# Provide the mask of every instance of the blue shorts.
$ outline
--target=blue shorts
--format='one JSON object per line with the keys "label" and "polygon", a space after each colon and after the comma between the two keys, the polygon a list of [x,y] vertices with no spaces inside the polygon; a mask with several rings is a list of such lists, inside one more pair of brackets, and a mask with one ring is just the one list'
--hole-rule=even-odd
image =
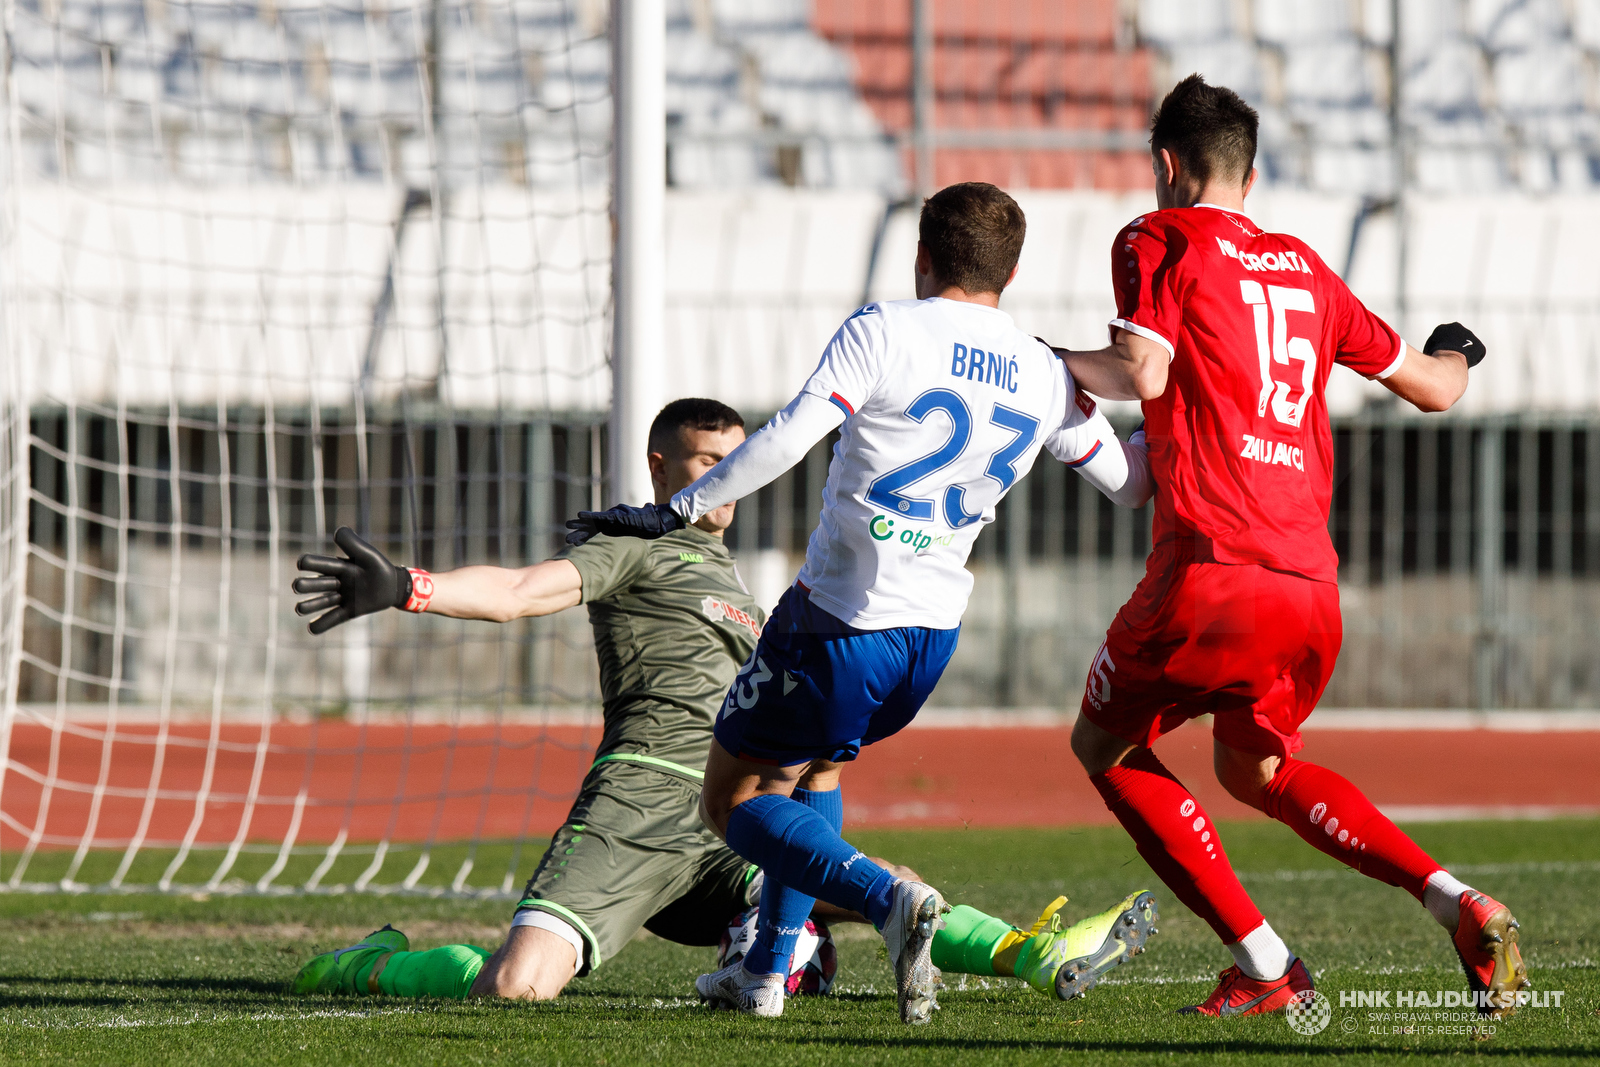
{"label": "blue shorts", "polygon": [[959,628],[900,627],[883,630],[856,630],[813,604],[805,590],[797,584],[786,591],[765,626],[755,651],[740,671],[720,711],[713,733],[724,750],[746,760],[788,766],[820,759],[838,762],[854,760],[862,747],[896,734],[914,718],[941,676],[957,644]]}

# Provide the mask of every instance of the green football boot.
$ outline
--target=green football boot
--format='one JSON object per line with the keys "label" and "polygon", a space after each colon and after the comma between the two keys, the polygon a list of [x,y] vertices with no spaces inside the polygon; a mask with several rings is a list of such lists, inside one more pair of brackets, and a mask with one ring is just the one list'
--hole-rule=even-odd
{"label": "green football boot", "polygon": [[1064,929],[1058,912],[1067,899],[1061,896],[1046,909],[1019,950],[1013,972],[1041,992],[1067,1001],[1084,995],[1107,971],[1144,950],[1146,939],[1156,932],[1157,906],[1152,892],[1139,890],[1109,909]]}
{"label": "green football boot", "polygon": [[376,993],[374,989],[356,989],[356,978],[362,969],[376,960],[385,959],[396,952],[409,951],[409,941],[404,933],[387,924],[382,928],[368,935],[358,944],[316,956],[300,969],[293,982],[292,992],[296,994],[325,993]]}

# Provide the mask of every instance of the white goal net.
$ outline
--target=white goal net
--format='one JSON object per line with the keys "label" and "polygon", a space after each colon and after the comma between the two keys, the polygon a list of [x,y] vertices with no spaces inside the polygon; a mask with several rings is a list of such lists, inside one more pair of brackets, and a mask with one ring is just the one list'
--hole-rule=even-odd
{"label": "white goal net", "polygon": [[336,526],[354,526],[399,561],[439,570],[469,562],[521,563],[552,552],[561,518],[599,498],[603,415],[608,403],[610,57],[603,4],[585,0],[7,0],[0,379],[0,673],[5,695],[0,788],[0,882],[13,888],[162,887],[222,891],[367,890],[510,893],[523,838],[549,832],[597,736],[590,643],[582,618],[496,627],[389,612],[312,639],[291,609],[296,556],[327,549]]}

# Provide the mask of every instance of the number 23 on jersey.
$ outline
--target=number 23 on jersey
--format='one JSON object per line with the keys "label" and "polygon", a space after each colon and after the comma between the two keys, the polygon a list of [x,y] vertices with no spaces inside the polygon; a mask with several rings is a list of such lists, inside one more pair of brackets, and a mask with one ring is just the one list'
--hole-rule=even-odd
{"label": "number 23 on jersey", "polygon": [[[875,478],[864,496],[872,504],[914,520],[930,521],[934,518],[935,500],[904,492],[956,462],[967,449],[973,435],[973,419],[964,399],[951,389],[934,388],[918,396],[906,409],[904,416],[920,424],[936,411],[942,412],[952,421],[951,435],[938,449]],[[984,508],[992,505],[1008,490],[1018,476],[1014,464],[1033,443],[1038,433],[1038,419],[996,402],[991,411],[988,423],[1011,432],[1012,438],[992,455],[983,472],[999,488],[989,487],[993,500],[982,499],[977,486],[947,485],[942,495],[943,517],[950,527],[959,529],[979,519]],[[979,499],[969,502],[965,496],[970,488]],[[979,508],[975,513],[967,511],[970,502]]]}

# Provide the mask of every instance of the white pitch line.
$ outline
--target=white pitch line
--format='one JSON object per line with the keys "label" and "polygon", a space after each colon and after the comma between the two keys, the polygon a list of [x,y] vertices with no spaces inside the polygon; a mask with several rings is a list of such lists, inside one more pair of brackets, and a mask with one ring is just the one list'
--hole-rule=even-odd
{"label": "white pitch line", "polygon": [[[1447,864],[1446,869],[1457,875],[1537,873],[1583,873],[1600,872],[1600,861],[1532,861],[1526,862],[1490,864]],[[1337,868],[1261,871],[1236,871],[1241,881],[1320,881],[1350,876],[1359,878],[1359,873],[1349,868]]]}
{"label": "white pitch line", "polygon": [[[1389,977],[1420,974],[1437,973],[1459,976],[1459,969],[1437,965],[1418,965],[1410,967],[1391,966],[1382,968],[1344,967],[1323,967],[1312,972],[1312,977],[1320,983],[1329,972]],[[1131,976],[1102,978],[1098,984],[1102,986],[1127,985],[1207,984],[1216,982],[1217,976],[1214,970],[1191,976]],[[1596,964],[1595,960],[1586,958],[1548,963],[1529,963],[1530,974],[1536,978],[1540,973],[1573,969],[1592,969]]]}
{"label": "white pitch line", "polygon": [[[387,1015],[429,1013],[429,1008],[397,1007],[364,1011],[350,1010],[326,1010],[296,1014],[268,1012],[239,1016],[222,1016],[137,1020],[119,1016],[115,1019],[80,1023],[0,1022],[0,1027],[61,1030],[92,1029],[125,1029],[161,1026],[185,1026],[211,1022],[232,1023],[251,1021],[298,1021],[329,1018],[369,1018]],[[1100,986],[1175,985],[1203,985],[1216,981],[1215,971],[1209,971],[1189,976],[1142,975],[1106,977],[1099,981]],[[1329,971],[1386,977],[1432,973],[1455,974],[1455,969],[1436,965],[1420,965],[1412,967],[1390,966],[1368,969],[1357,966],[1316,969],[1312,977],[1320,982]],[[603,1002],[602,1007],[613,1010],[709,1010],[696,1000],[684,997],[663,998],[655,997],[648,1002],[625,1000]],[[976,984],[946,986],[945,994],[1028,988],[1021,979],[997,977],[979,978]],[[1574,969],[1594,969],[1600,962],[1590,957],[1570,960],[1529,964],[1534,977],[1541,973]],[[835,988],[840,993],[875,995],[879,992],[874,985],[853,986],[839,982]]]}
{"label": "white pitch line", "polygon": [[1585,805],[1394,805],[1380,804],[1379,809],[1394,822],[1438,822],[1480,820],[1519,821],[1545,821],[1564,818],[1589,818],[1600,815],[1600,807]]}
{"label": "white pitch line", "polygon": [[[1301,728],[1308,733],[1323,731],[1382,732],[1399,731],[1466,732],[1481,730],[1517,733],[1600,732],[1600,710],[1535,709],[1508,711],[1489,711],[1442,709],[1328,708],[1314,711]],[[1076,712],[1050,708],[924,708],[906,729],[956,729],[1070,727],[1075,723]]]}
{"label": "white pitch line", "polygon": [[217,1015],[145,1020],[131,1019],[119,1016],[114,1019],[79,1023],[37,1023],[17,1021],[0,1022],[0,1026],[11,1026],[35,1029],[114,1029],[162,1026],[184,1026],[215,1022],[231,1024],[249,1021],[298,1021],[327,1018],[368,1018],[389,1015],[427,1013],[426,1009],[409,1006],[368,1010],[324,1010],[292,1014],[277,1012],[267,1012],[244,1015]]}

